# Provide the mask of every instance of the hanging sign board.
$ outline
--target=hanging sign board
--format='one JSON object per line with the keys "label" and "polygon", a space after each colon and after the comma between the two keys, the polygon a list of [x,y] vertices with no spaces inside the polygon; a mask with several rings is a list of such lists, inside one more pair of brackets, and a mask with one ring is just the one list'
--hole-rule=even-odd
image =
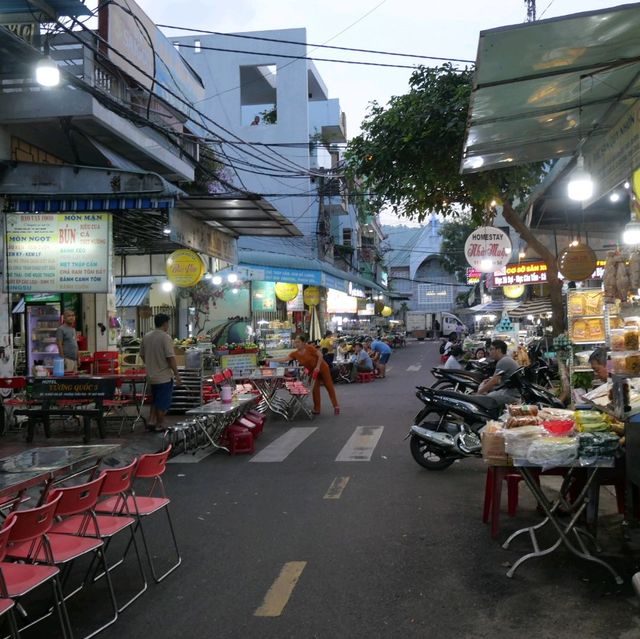
{"label": "hanging sign board", "polygon": [[304,303],[308,306],[317,306],[320,302],[320,291],[318,287],[313,286],[309,286],[304,289],[303,297]]}
{"label": "hanging sign board", "polygon": [[466,273],[466,283],[469,285],[474,285],[479,283],[482,274],[479,270],[472,268],[467,268]]}
{"label": "hanging sign board", "polygon": [[178,287],[187,288],[195,285],[201,280],[205,272],[205,266],[199,255],[190,249],[180,249],[175,251],[167,258],[166,267],[166,271],[169,281]]}
{"label": "hanging sign board", "polygon": [[547,280],[547,264],[543,262],[535,262],[516,264],[512,264],[495,272],[494,277],[494,286],[508,286],[525,285],[545,283]]}
{"label": "hanging sign board", "polygon": [[251,285],[251,289],[252,293],[251,298],[251,307],[253,312],[274,312],[276,309],[276,301],[275,282],[260,282],[254,281]]}
{"label": "hanging sign board", "polygon": [[491,273],[507,265],[511,255],[512,248],[510,240],[507,234],[497,227],[486,227],[479,227],[470,234],[465,243],[465,256],[470,266],[482,272]]}
{"label": "hanging sign board", "polygon": [[300,286],[297,296],[292,300],[287,302],[287,312],[300,311],[304,311],[304,304],[302,287]]}
{"label": "hanging sign board", "polygon": [[286,302],[289,302],[293,300],[297,297],[299,292],[299,288],[298,284],[293,283],[277,282],[275,285],[275,293],[278,298],[279,299]]}
{"label": "hanging sign board", "polygon": [[48,292],[67,293],[109,293],[111,284],[111,215],[106,213],[81,213],[35,214],[6,214],[7,292],[26,293]]}

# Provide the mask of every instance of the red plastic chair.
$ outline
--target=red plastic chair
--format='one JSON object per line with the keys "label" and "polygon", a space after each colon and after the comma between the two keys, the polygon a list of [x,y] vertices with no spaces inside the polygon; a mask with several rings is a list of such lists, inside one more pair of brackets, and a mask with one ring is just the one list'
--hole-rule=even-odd
{"label": "red plastic chair", "polygon": [[[141,557],[134,534],[136,520],[128,512],[126,502],[133,481],[135,468],[139,460],[135,459],[125,467],[104,470],[101,475],[103,479],[98,498],[98,506],[105,500],[115,496],[119,501],[116,506],[116,511],[124,510],[125,515],[95,514],[91,517],[80,514],[69,517],[53,525],[52,532],[63,534],[76,534],[79,529],[86,535],[100,538],[104,543],[104,551],[106,555],[109,545],[114,537],[125,530],[129,530],[131,537],[128,545],[133,544],[137,559],[138,567],[143,584],[141,589],[123,605],[118,607],[119,614],[148,589]],[[112,571],[124,562],[124,556],[121,560],[110,564],[109,570]],[[94,581],[104,576],[104,572],[94,577]]]}
{"label": "red plastic chair", "polygon": [[22,408],[34,405],[38,403],[31,400],[27,400],[26,396],[15,396],[16,392],[26,391],[27,381],[25,377],[0,377],[0,390],[11,390],[13,394],[5,399],[0,392],[0,410],[5,410],[5,415],[10,421],[11,415],[11,411],[16,408]]}
{"label": "red plastic chair", "polygon": [[[97,504],[96,511],[100,513],[127,515],[129,512],[137,518],[135,530],[140,529],[145,551],[153,579],[158,583],[164,579],[180,565],[182,560],[169,510],[170,499],[167,497],[161,476],[165,471],[167,462],[172,448],[170,444],[163,452],[159,453],[142,455],[135,470],[135,479],[152,479],[153,483],[147,496],[136,495],[133,487],[125,502],[121,496],[113,496]],[[166,572],[158,576],[153,563],[153,556],[150,550],[143,524],[143,519],[161,510],[165,511],[171,534],[177,560]],[[157,487],[160,496],[154,496]]]}
{"label": "red plastic chair", "polygon": [[106,415],[106,417],[113,416],[121,417],[120,426],[118,432],[118,436],[120,436],[124,427],[125,422],[128,416],[126,411],[126,407],[135,406],[133,399],[126,397],[122,394],[123,379],[117,377],[116,384],[115,394],[113,399],[103,399],[103,406],[109,410],[110,415]]}
{"label": "red plastic chair", "polygon": [[234,374],[233,375],[233,370],[229,368],[228,368],[224,370],[223,373],[225,380],[230,380],[233,378]]}
{"label": "red plastic chair", "polygon": [[[72,631],[58,575],[61,571],[53,564],[47,534],[53,523],[55,511],[60,497],[44,505],[31,509],[12,511],[5,521],[2,531],[9,531],[5,549],[0,555],[11,555],[14,549],[28,544],[37,553],[43,550],[44,564],[0,562],[0,568],[8,596],[19,603],[20,598],[49,582],[53,585],[53,601],[64,639],[73,637]],[[30,627],[48,616],[48,614],[25,625],[23,629]]]}
{"label": "red plastic chair", "polygon": [[[15,603],[12,599],[8,598],[8,594],[5,582],[0,569],[0,618],[7,616],[12,639],[19,639],[19,635],[15,615],[13,610]],[[5,555],[12,524],[8,526],[0,530],[0,563]]]}
{"label": "red plastic chair", "polygon": [[93,372],[96,375],[104,375],[117,374],[119,371],[119,353],[116,351],[97,351],[94,353]]}

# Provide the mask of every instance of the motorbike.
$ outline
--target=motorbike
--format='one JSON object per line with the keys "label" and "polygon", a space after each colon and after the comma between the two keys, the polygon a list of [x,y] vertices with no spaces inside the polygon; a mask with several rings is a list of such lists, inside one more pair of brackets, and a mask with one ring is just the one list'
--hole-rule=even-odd
{"label": "motorbike", "polygon": [[[454,391],[418,386],[416,396],[424,403],[424,408],[418,413],[409,432],[411,454],[417,463],[428,470],[445,470],[458,459],[469,457],[479,457],[481,453],[480,431],[489,420],[497,419],[504,410],[504,406],[491,397],[484,395],[470,395]],[[506,378],[500,388],[514,388],[520,391],[522,402],[560,408],[564,408],[563,403],[546,389],[528,382],[524,374],[524,369],[520,368]]]}
{"label": "motorbike", "polygon": [[481,360],[470,360],[465,369],[447,369],[443,367],[435,367],[431,369],[431,373],[436,381],[432,384],[431,389],[451,390],[464,393],[477,393],[478,386],[485,379],[493,375],[495,368],[495,362],[487,359]]}

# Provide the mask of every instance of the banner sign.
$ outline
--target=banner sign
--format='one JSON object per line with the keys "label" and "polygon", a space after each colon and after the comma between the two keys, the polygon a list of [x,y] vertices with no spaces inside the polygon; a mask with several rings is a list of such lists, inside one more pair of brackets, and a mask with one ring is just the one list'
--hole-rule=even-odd
{"label": "banner sign", "polygon": [[499,269],[506,266],[511,256],[512,248],[509,236],[503,231],[496,227],[484,226],[486,227],[479,227],[470,234],[465,243],[465,256],[470,266],[482,272],[493,273]]}
{"label": "banner sign", "polygon": [[467,268],[466,273],[466,283],[469,285],[474,285],[479,283],[482,274],[479,270],[472,268]]}
{"label": "banner sign", "polygon": [[510,265],[494,273],[494,285],[499,286],[524,285],[545,283],[547,280],[547,265],[543,262],[530,262],[532,263],[514,264]]}
{"label": "banner sign", "polygon": [[197,251],[232,264],[238,264],[236,239],[212,227],[205,222],[198,220],[182,210],[170,209],[169,215],[170,237],[172,241]]}
{"label": "banner sign", "polygon": [[276,309],[276,303],[275,282],[267,282],[253,281],[251,284],[251,307],[253,312],[274,312]]}
{"label": "banner sign", "polygon": [[59,214],[6,214],[7,292],[24,293],[50,292],[97,293],[109,293],[111,286],[111,215],[106,213],[63,213]]}

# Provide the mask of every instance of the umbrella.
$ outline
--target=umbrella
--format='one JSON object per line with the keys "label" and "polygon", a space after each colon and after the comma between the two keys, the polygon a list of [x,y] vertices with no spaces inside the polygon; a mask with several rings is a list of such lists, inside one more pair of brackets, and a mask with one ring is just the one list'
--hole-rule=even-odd
{"label": "umbrella", "polygon": [[309,332],[309,337],[310,341],[313,341],[322,339],[321,329],[317,312],[317,306],[312,306],[311,309],[310,325]]}
{"label": "umbrella", "polygon": [[519,305],[516,309],[509,311],[509,315],[514,318],[525,317],[529,315],[538,316],[552,312],[552,308],[550,298],[547,297],[543,298],[538,298],[527,301]]}

